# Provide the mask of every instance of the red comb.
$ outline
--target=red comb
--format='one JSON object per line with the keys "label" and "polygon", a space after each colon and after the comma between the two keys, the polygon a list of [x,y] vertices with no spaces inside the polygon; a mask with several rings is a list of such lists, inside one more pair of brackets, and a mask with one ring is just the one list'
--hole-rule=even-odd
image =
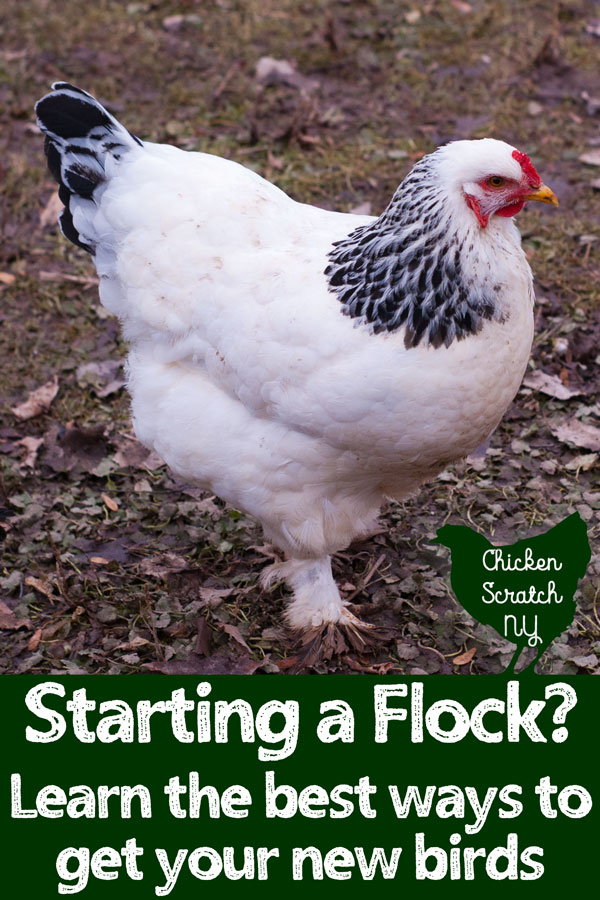
{"label": "red comb", "polygon": [[529,157],[524,153],[515,149],[512,153],[513,158],[518,162],[521,167],[524,174],[535,186],[539,186],[543,181],[537,172]]}

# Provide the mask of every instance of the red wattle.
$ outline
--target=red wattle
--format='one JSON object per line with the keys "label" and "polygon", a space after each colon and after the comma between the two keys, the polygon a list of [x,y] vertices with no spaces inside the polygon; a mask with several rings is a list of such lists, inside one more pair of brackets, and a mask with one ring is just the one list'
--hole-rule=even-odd
{"label": "red wattle", "polygon": [[524,205],[524,201],[517,201],[497,210],[495,214],[499,216],[505,217],[509,217],[513,216],[521,211]]}

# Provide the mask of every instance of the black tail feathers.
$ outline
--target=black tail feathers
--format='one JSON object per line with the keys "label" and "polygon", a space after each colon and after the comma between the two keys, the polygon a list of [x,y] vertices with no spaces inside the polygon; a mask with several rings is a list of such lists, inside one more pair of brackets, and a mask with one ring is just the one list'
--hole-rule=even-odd
{"label": "black tail feathers", "polygon": [[73,221],[73,196],[93,202],[99,198],[97,192],[106,182],[106,161],[108,156],[117,161],[127,152],[142,142],[131,134],[88,93],[66,82],[58,82],[52,85],[53,90],[39,101],[36,106],[39,127],[45,134],[45,150],[50,171],[59,184],[59,196],[65,207],[59,218],[62,233],[70,240],[90,253],[95,253],[94,235],[81,227],[84,217],[78,215],[78,228]]}

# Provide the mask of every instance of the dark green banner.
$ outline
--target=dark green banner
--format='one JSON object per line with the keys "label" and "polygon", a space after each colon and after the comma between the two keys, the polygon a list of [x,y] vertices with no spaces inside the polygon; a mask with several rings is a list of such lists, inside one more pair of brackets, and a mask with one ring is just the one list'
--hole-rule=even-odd
{"label": "dark green banner", "polygon": [[528,897],[596,885],[598,769],[594,747],[598,726],[599,684],[592,678],[427,677],[423,678],[320,677],[105,677],[15,676],[2,679],[5,713],[4,788],[6,896],[158,897],[247,896],[249,891],[284,891],[290,895],[349,896],[357,889],[395,898],[404,890],[437,897],[513,893]]}

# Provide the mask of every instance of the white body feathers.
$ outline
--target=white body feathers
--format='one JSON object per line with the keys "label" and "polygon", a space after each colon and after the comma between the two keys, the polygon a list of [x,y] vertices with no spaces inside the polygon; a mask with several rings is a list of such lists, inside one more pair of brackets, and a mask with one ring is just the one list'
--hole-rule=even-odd
{"label": "white body feathers", "polygon": [[374,219],[326,211],[296,202],[252,171],[222,158],[147,143],[133,146],[117,159],[106,157],[104,182],[91,200],[71,195],[70,210],[75,228],[85,242],[94,245],[102,303],[121,320],[129,346],[128,369],[135,432],[143,443],[158,452],[173,470],[254,515],[291,560],[280,569],[296,592],[289,618],[293,625],[305,627],[339,619],[345,612],[331,575],[328,557],[372,526],[384,497],[402,497],[450,463],[468,454],[493,431],[518,389],[529,357],[533,331],[531,275],[512,219],[495,217],[485,230],[448,189],[448,205],[455,204],[453,227],[464,236],[465,264],[475,279],[493,277],[500,317],[485,322],[478,333],[437,348],[425,343],[406,349],[402,329],[375,334],[363,321],[346,316],[324,273],[333,244]]}
{"label": "white body feathers", "polygon": [[[406,350],[400,332],[375,335],[343,314],[323,275],[331,245],[370,219],[330,212],[299,204],[249,170],[216,157],[148,144],[124,157],[89,225],[103,239],[96,256],[102,303],[120,318],[130,345],[129,374],[136,433],[178,473],[196,481],[262,520],[271,538],[293,555],[322,555],[344,546],[379,507],[383,496],[402,496],[452,461],[467,454],[492,432],[518,389],[529,356],[533,330],[531,279],[512,220],[497,220],[496,234],[482,233],[476,263],[484,270],[492,265],[503,288],[502,303],[506,322],[486,322],[480,334],[441,348],[421,346]],[[73,220],[85,236],[86,224]]]}

